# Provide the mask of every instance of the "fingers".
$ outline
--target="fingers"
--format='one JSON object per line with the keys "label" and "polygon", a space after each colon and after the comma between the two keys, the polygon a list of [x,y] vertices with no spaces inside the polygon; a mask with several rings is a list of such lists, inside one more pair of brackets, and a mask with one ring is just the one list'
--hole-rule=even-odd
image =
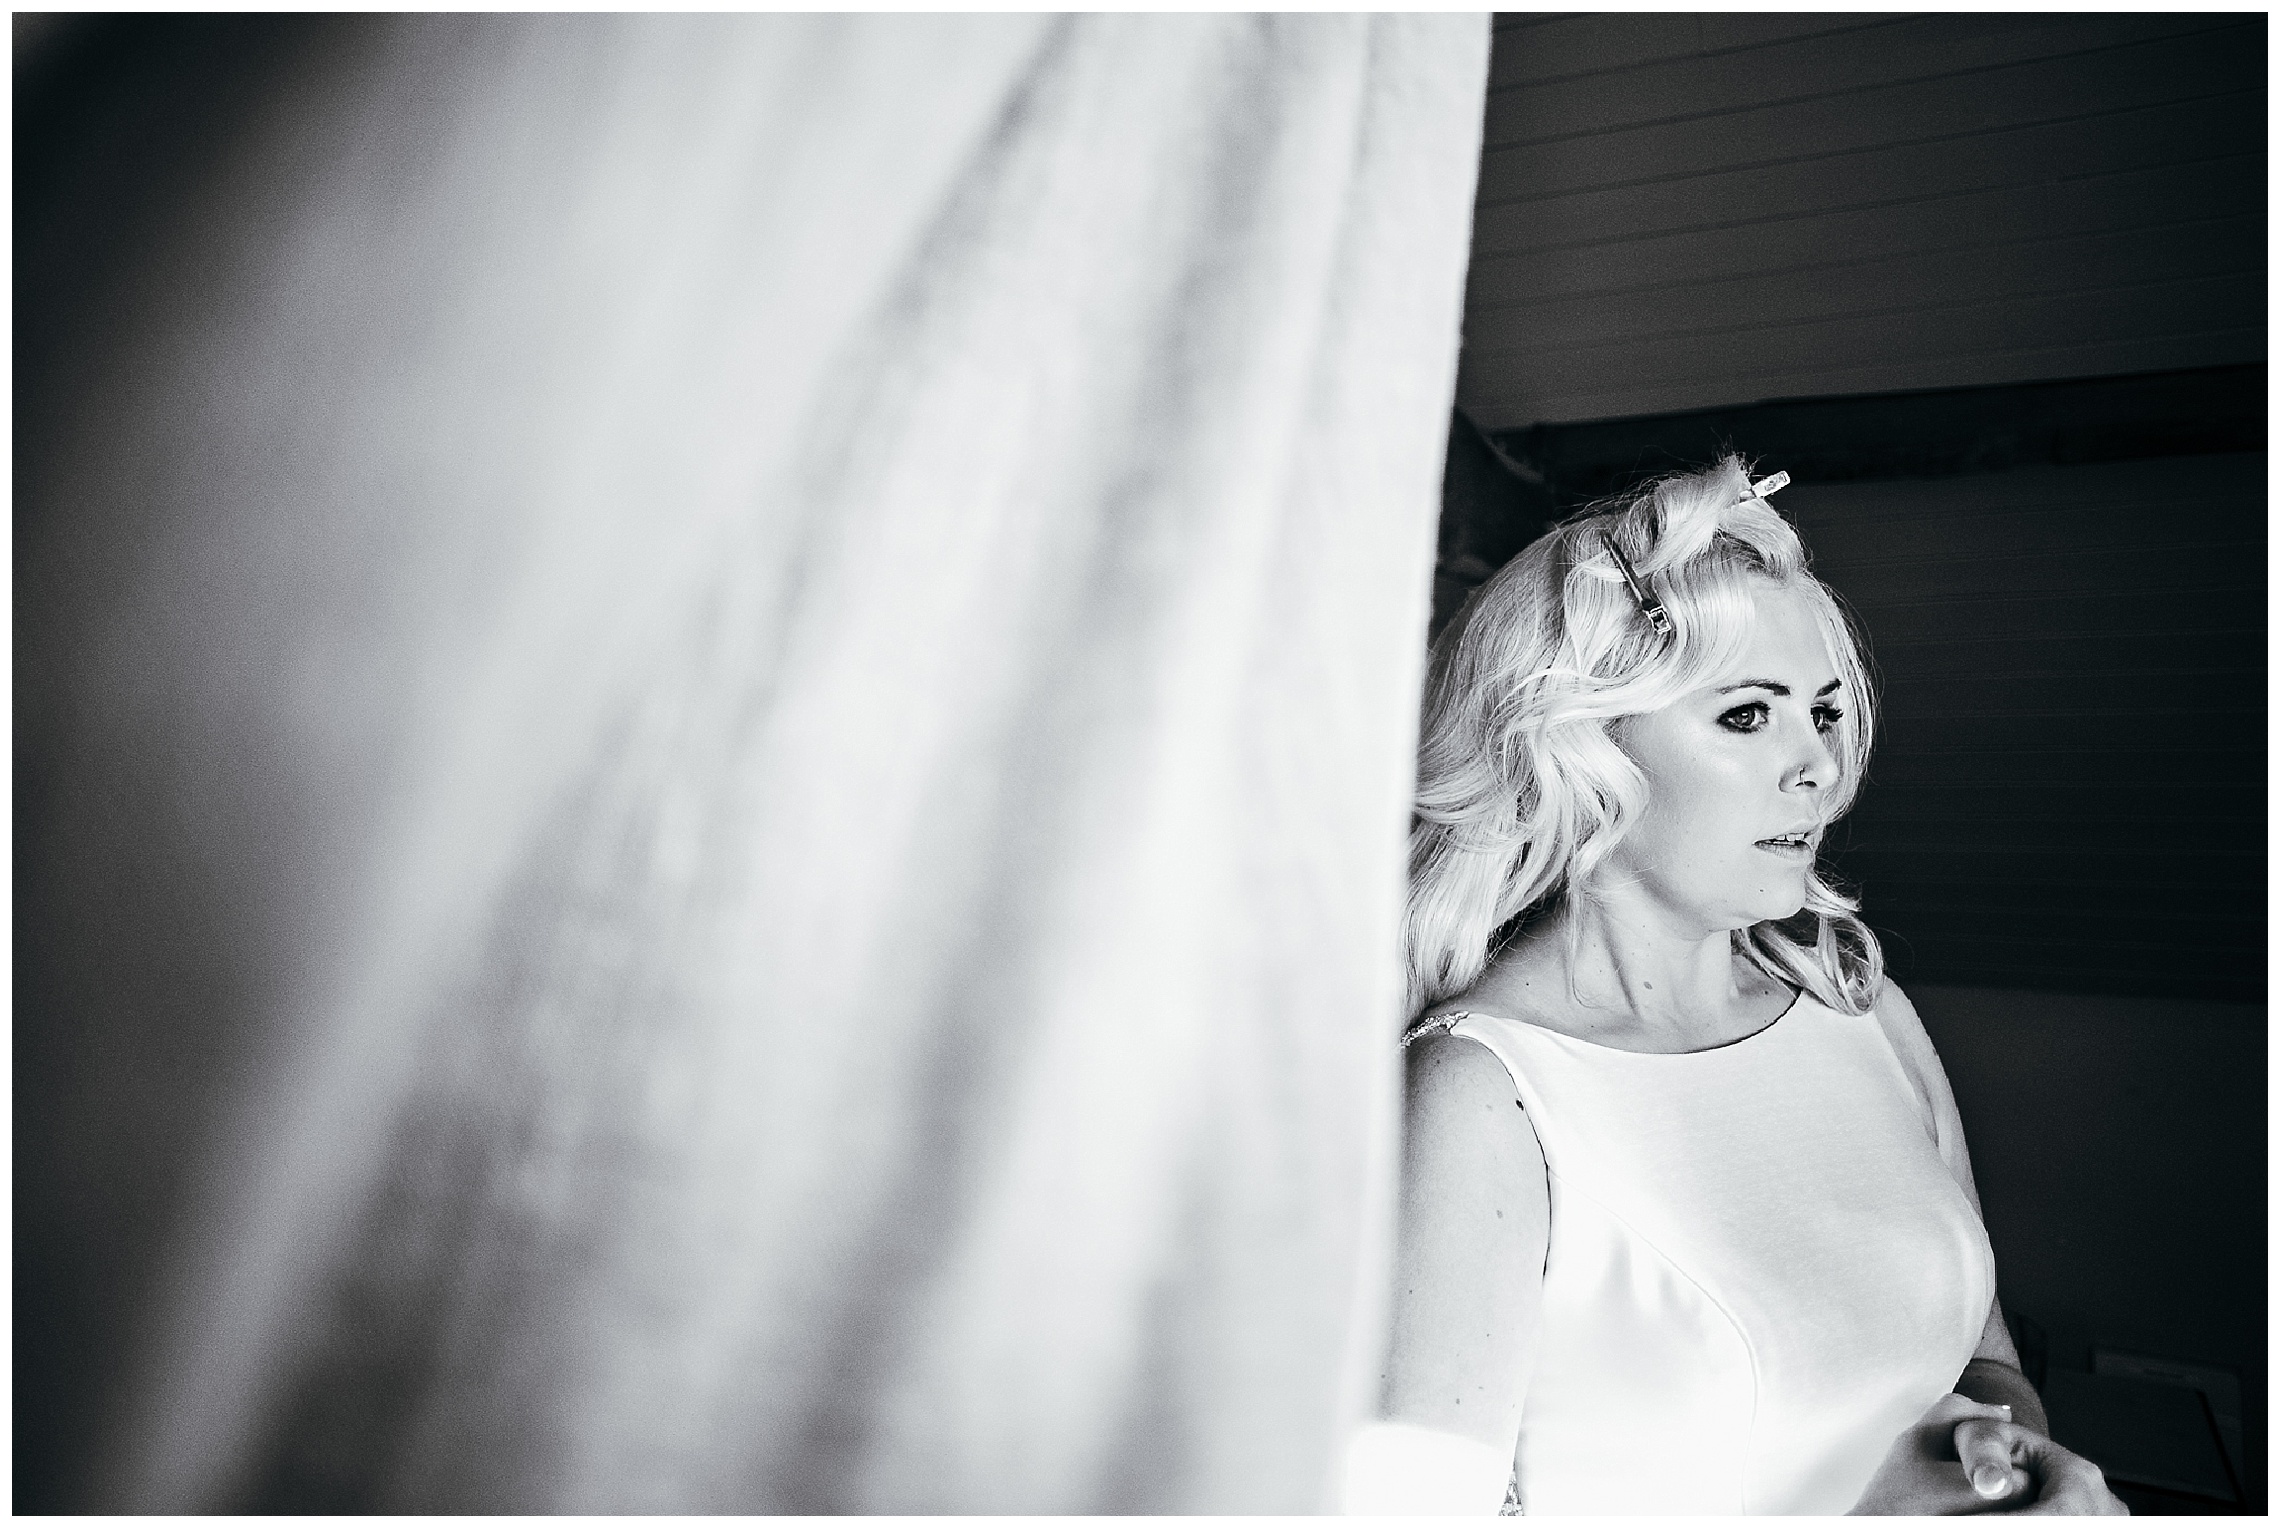
{"label": "fingers", "polygon": [[1975,1419],[2002,1422],[2011,1421],[2011,1409],[2004,1405],[1979,1402],[1957,1393],[1949,1393],[1938,1400],[1919,1420],[1917,1426],[1941,1425]]}
{"label": "fingers", "polygon": [[1956,1423],[1953,1433],[1954,1446],[1964,1473],[1978,1497],[1990,1502],[2014,1499],[2029,1493],[2032,1482],[2029,1473],[2018,1465],[2017,1457],[2022,1451],[2020,1440],[2025,1430],[2009,1422],[2009,1407],[1990,1407],[2001,1414],[2000,1418],[1968,1418]]}
{"label": "fingers", "polygon": [[2022,1509],[2022,1515],[2130,1515],[2127,1507],[2107,1489],[2102,1471],[2096,1465],[2041,1435],[2021,1429],[2015,1457],[2040,1484],[2033,1505]]}
{"label": "fingers", "polygon": [[[1853,1513],[1871,1515],[1953,1515],[1987,1511],[1991,1503],[1974,1491],[1957,1459],[1956,1430],[1959,1423],[1970,1422],[1997,1428],[2005,1426],[2003,1409],[1952,1393],[1939,1399],[1914,1423],[1896,1435],[1884,1459],[1852,1508]],[[2008,1469],[2008,1455],[1988,1448],[1984,1441],[1974,1444],[1978,1454],[2000,1454]],[[2005,1501],[2024,1500],[2023,1496],[2006,1496]]]}
{"label": "fingers", "polygon": [[2024,1514],[2081,1516],[2098,1515],[2129,1516],[2129,1509],[2106,1488],[2101,1472],[2087,1462],[2077,1460],[2082,1470],[2063,1477],[2046,1477],[2039,1495],[2032,1506],[2021,1509]]}

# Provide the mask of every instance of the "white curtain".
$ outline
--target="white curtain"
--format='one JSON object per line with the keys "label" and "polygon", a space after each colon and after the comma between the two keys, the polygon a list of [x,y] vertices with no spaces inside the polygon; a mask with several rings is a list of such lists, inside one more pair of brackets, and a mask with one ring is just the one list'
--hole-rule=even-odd
{"label": "white curtain", "polygon": [[[298,38],[118,277],[19,480],[19,946],[37,1002],[35,1165],[119,1119],[113,1156],[85,1167],[90,1206],[146,1171],[166,1185],[67,1506],[522,1511],[1317,1511],[1337,1445],[1374,1390],[1394,1140],[1397,927],[1419,676],[1487,57],[1485,16],[402,18],[317,25]],[[126,1075],[160,1040],[182,1048],[180,1086]],[[90,1247],[29,1256],[61,1285]],[[171,1109],[164,1132],[125,1118],[145,1093]]]}

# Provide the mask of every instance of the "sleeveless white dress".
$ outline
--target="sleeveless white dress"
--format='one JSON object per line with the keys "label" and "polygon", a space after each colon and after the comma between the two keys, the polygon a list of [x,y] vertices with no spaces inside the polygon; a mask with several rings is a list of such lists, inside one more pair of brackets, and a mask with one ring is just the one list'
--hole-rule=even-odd
{"label": "sleeveless white dress", "polygon": [[1449,1031],[1494,1050],[1511,1074],[1547,1161],[1551,1211],[1538,1357],[1528,1380],[1514,1476],[1523,1511],[1541,1513],[1844,1513],[1856,1500],[1897,1435],[1951,1388],[1975,1350],[1994,1294],[1993,1256],[1980,1220],[1948,1159],[1961,1154],[1960,1130],[1945,1142],[1930,1099],[1910,1080],[1877,1018],[1844,1016],[1803,995],[1776,1023],[1737,1043],[1683,1055],[1616,1051],[1517,1021],[1468,1012]]}

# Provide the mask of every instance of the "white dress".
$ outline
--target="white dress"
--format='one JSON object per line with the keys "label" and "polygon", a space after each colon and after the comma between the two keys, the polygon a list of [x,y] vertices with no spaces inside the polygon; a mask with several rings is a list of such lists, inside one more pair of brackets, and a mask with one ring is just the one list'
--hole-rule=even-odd
{"label": "white dress", "polygon": [[1854,1503],[1897,1434],[1950,1389],[1976,1348],[1995,1291],[1991,1247],[1961,1180],[1970,1172],[1945,1086],[1910,1078],[1878,1018],[1844,1016],[1803,995],[1775,1024],[1737,1043],[1685,1055],[1621,1052],[1510,1019],[1465,1013],[1450,1031],[1490,1047],[1509,1069],[1547,1161],[1551,1210],[1538,1356],[1527,1383],[1514,1480],[1526,1513],[1843,1513]]}

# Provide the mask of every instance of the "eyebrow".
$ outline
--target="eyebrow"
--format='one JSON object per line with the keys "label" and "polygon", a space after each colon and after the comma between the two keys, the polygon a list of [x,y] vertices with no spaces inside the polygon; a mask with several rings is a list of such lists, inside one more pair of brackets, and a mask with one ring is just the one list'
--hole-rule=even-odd
{"label": "eyebrow", "polygon": [[[1776,681],[1764,679],[1749,679],[1722,687],[1716,692],[1721,694],[1751,688],[1762,688],[1784,698],[1793,693],[1789,687]],[[1815,698],[1827,696],[1841,687],[1841,680],[1832,680],[1815,692]]]}

